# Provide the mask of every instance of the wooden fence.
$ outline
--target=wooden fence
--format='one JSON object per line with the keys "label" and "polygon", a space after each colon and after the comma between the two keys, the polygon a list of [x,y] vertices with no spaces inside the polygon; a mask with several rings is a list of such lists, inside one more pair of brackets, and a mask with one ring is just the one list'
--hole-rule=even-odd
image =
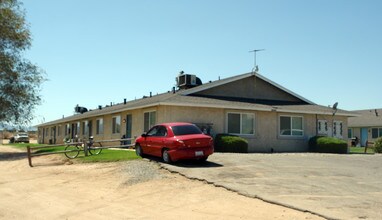
{"label": "wooden fence", "polygon": [[[32,157],[42,156],[55,154],[59,154],[77,151],[79,150],[65,150],[49,152],[36,152],[36,150],[42,149],[59,147],[74,146],[79,146],[77,145],[83,146],[83,149],[85,156],[88,156],[88,149],[89,151],[88,145],[89,141],[84,141],[80,142],[73,142],[61,144],[46,145],[36,146],[32,147],[28,146],[27,147],[28,162],[30,167],[33,167],[32,162]],[[98,143],[103,147],[92,147],[92,149],[98,149],[119,148],[129,148],[134,146],[133,142],[133,138],[127,138],[123,139],[114,139],[108,140],[96,141],[92,142],[95,144]],[[107,146],[102,146],[102,143],[110,143],[112,142],[120,142],[120,144],[119,145]],[[130,142],[130,144],[125,144],[126,142]]]}

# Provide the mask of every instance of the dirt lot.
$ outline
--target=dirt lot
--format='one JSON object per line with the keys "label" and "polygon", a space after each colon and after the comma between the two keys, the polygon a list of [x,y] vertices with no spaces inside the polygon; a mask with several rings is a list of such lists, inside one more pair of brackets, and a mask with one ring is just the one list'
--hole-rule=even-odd
{"label": "dirt lot", "polygon": [[187,219],[320,219],[320,217],[264,202],[260,200],[245,197],[233,192],[198,181],[188,179],[177,174],[173,174],[161,168],[157,163],[146,160],[139,160],[120,163],[74,164],[58,155],[35,158],[33,162],[36,167],[30,168],[27,163],[24,152],[8,147],[0,145],[0,219],[152,219],[157,218],[176,219],[180,218]]}

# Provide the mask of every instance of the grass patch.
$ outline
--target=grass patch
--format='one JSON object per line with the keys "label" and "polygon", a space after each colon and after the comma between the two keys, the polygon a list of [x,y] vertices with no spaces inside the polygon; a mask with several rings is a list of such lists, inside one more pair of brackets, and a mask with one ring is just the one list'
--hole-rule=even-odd
{"label": "grass patch", "polygon": [[[6,145],[9,146],[20,149],[25,149],[23,150],[27,151],[27,146],[33,147],[42,146],[46,146],[46,144],[40,144],[22,143],[13,143]],[[58,146],[49,148],[38,149],[33,151],[35,153],[52,152],[59,151],[63,151],[65,150],[65,146],[63,144],[62,146]]]}
{"label": "grass patch", "polygon": [[[84,152],[82,151],[81,150],[79,156],[75,159],[74,160],[81,162],[91,163],[94,162],[108,162],[125,161],[137,159],[139,159],[142,157],[137,156],[135,152],[136,151],[124,150],[117,150],[103,149],[101,153],[97,155],[90,155],[90,153],[89,152],[87,157],[84,156]],[[32,151],[35,153],[53,152],[58,151],[64,151],[66,146],[62,145],[63,146],[59,146],[48,148],[39,149]],[[45,146],[40,144],[17,143],[13,143],[11,144],[7,144],[7,146],[15,147],[16,148],[23,149],[27,152],[27,146],[33,147],[40,146]],[[61,154],[57,154],[60,155],[66,158],[66,157],[63,153]]]}
{"label": "grass patch", "polygon": [[137,159],[139,159],[142,157],[137,156],[135,152],[136,151],[124,150],[117,150],[103,149],[101,153],[97,155],[90,155],[86,157],[85,157],[83,152],[81,153],[80,154],[76,160],[83,162],[89,163],[98,162],[110,162],[125,161]]}
{"label": "grass patch", "polygon": [[[364,154],[365,150],[365,147],[350,147],[350,153],[353,154]],[[372,148],[368,148],[366,153],[369,154],[374,154],[374,150]]]}

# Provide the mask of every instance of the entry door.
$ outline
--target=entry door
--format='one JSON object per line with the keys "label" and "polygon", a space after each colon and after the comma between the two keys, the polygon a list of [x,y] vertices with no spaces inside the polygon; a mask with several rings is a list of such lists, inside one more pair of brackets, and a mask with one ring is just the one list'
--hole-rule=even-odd
{"label": "entry door", "polygon": [[57,126],[53,127],[53,144],[56,144],[56,127]]}
{"label": "entry door", "polygon": [[92,124],[92,120],[91,120],[88,122],[89,134],[88,133],[89,137],[93,135],[92,132],[93,134],[92,130],[93,128]]}
{"label": "entry door", "polygon": [[361,146],[366,146],[366,142],[368,139],[368,128],[361,128]]}
{"label": "entry door", "polygon": [[[126,116],[126,132],[125,137],[127,138],[131,138],[132,136],[132,116],[133,115],[129,114],[127,115]],[[131,144],[131,140],[127,140],[129,141],[125,141],[125,144]]]}

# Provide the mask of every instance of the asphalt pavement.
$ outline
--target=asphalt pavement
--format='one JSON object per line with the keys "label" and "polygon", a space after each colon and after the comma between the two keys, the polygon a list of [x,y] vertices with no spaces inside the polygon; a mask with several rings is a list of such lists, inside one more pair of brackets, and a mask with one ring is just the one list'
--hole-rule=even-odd
{"label": "asphalt pavement", "polygon": [[313,213],[329,219],[382,219],[382,155],[373,155],[351,154],[344,155],[330,154],[300,153],[264,154],[250,154],[216,153],[209,157],[208,162],[198,163],[194,161],[184,161],[173,164],[161,164],[162,167],[173,172],[177,172],[189,178],[206,181],[211,184],[231,190],[243,195],[261,199],[267,202],[281,205],[299,210]]}

